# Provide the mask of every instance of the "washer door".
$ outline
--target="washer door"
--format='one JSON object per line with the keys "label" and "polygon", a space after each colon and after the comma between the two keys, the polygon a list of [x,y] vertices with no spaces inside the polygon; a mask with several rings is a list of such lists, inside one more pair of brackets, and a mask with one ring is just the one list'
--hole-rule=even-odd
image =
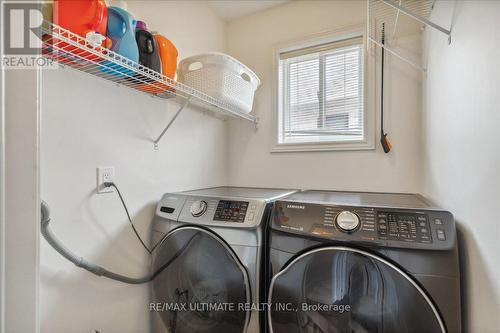
{"label": "washer door", "polygon": [[[213,233],[204,229],[196,227],[181,227],[168,234],[163,241],[153,262],[153,271],[162,270],[153,281],[153,297],[157,312],[166,328],[165,332],[174,333],[241,333],[245,331],[249,318],[248,312],[238,308],[239,304],[249,303],[251,299],[248,276],[246,271],[232,250],[223,240]],[[230,304],[234,305],[234,309],[229,309]]]}
{"label": "washer door", "polygon": [[400,269],[386,260],[365,251],[344,247],[327,247],[312,250],[297,257],[273,278],[270,288],[269,301],[272,305],[268,312],[271,332],[278,333],[348,333],[377,333],[438,333],[446,332],[441,318],[434,305],[418,284]]}

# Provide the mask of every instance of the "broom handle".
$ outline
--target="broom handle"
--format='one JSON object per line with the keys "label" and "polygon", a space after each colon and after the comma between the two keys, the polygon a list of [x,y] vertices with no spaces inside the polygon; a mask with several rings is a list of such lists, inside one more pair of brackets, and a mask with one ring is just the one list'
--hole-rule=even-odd
{"label": "broom handle", "polygon": [[[381,133],[382,137],[385,133],[383,128],[384,124],[384,72],[385,52],[384,48],[382,46],[381,55]],[[385,23],[382,23],[382,34],[381,39],[382,45],[385,45]]]}

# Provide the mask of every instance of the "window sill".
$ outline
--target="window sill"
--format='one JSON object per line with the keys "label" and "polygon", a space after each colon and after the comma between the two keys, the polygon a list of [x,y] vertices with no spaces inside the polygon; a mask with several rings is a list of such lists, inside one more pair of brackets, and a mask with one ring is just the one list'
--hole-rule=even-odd
{"label": "window sill", "polygon": [[314,152],[337,151],[351,151],[374,150],[375,146],[373,142],[361,141],[356,141],[354,142],[333,142],[315,143],[317,142],[309,143],[297,143],[279,144],[275,144],[271,149],[270,153],[304,152]]}

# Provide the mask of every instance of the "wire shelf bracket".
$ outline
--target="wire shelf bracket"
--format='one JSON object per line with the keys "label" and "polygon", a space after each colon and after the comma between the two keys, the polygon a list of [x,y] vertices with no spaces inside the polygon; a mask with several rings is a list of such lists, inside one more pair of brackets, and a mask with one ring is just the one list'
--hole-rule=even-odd
{"label": "wire shelf bracket", "polygon": [[190,97],[186,99],[186,100],[179,108],[172,118],[170,120],[166,126],[156,140],[154,140],[154,149],[157,150],[159,149],[159,145],[158,145],[160,141],[170,127],[179,115],[189,103],[190,102],[192,97]]}
{"label": "wire shelf bracket", "polygon": [[399,53],[384,45],[374,39],[370,37],[368,37],[369,40],[376,45],[382,48],[393,55],[417,69],[423,72],[426,72],[426,68],[425,68],[401,55]]}

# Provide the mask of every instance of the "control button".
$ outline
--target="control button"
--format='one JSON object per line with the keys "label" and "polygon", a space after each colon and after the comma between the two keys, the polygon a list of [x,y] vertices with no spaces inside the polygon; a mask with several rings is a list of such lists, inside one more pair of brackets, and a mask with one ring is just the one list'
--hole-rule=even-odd
{"label": "control button", "polygon": [[255,216],[254,212],[250,212],[248,215],[248,221],[253,221],[253,220]]}
{"label": "control button", "polygon": [[438,229],[436,230],[437,232],[437,236],[438,240],[445,241],[446,239],[445,231],[442,229]]}
{"label": "control button", "polygon": [[429,231],[425,228],[422,228],[420,229],[421,233],[427,234],[428,232]]}
{"label": "control button", "polygon": [[207,209],[208,204],[207,203],[207,202],[202,200],[198,200],[194,202],[193,203],[190,208],[190,211],[193,217],[198,217],[204,214]]}
{"label": "control button", "polygon": [[256,209],[256,205],[254,204],[253,203],[250,207],[251,210],[255,210]]}
{"label": "control button", "polygon": [[431,240],[430,236],[426,235],[422,235],[420,239],[420,241],[426,243],[430,243],[431,241]]}
{"label": "control button", "polygon": [[435,224],[438,225],[442,225],[443,223],[441,219],[439,218],[435,218],[434,221]]}
{"label": "control button", "polygon": [[342,211],[337,215],[336,220],[337,226],[343,231],[347,232],[351,232],[355,230],[359,227],[360,223],[359,217],[356,214],[349,211]]}

